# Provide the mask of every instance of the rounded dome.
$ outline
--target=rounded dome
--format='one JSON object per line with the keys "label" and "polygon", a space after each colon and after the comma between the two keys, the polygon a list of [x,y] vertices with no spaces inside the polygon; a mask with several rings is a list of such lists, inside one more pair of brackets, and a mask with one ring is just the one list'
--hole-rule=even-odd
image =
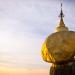
{"label": "rounded dome", "polygon": [[[43,56],[45,58],[45,57],[47,58],[49,56],[48,61],[47,62],[52,62],[52,63],[60,63],[61,62],[67,61],[70,60],[74,56],[75,53],[75,32],[72,31],[60,31],[60,32],[56,32],[56,33],[54,33],[48,36],[47,39],[45,40],[43,47],[42,47],[42,53],[45,53],[47,51],[48,51],[47,54],[45,54],[46,56]],[[44,54],[41,54],[44,55]],[[46,47],[44,48],[44,47]],[[47,55],[49,55],[47,56]],[[45,52],[44,51],[45,51]]]}

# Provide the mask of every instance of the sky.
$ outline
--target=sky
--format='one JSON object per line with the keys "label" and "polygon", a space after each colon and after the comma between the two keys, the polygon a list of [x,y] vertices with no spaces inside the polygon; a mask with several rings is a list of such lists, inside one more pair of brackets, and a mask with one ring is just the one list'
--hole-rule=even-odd
{"label": "sky", "polygon": [[[48,72],[50,68],[51,64],[49,63],[44,62],[41,56],[41,48],[43,43],[47,36],[51,34],[51,33],[55,31],[55,29],[59,22],[59,18],[58,16],[60,12],[60,5],[61,1],[59,0],[0,0],[0,73],[4,75],[12,75],[12,73],[14,73],[13,75],[28,75],[32,74],[33,75],[37,75],[39,72],[39,75],[48,75]],[[75,7],[74,9],[75,4],[75,0],[62,0],[63,6],[63,11],[65,16],[64,19],[65,25],[71,30],[75,31],[75,17],[74,19],[75,13]],[[33,74],[34,70],[36,72]],[[4,72],[5,74],[2,73]],[[23,73],[25,74],[20,74]],[[22,71],[24,72],[21,72]],[[21,73],[18,73],[19,72]]]}

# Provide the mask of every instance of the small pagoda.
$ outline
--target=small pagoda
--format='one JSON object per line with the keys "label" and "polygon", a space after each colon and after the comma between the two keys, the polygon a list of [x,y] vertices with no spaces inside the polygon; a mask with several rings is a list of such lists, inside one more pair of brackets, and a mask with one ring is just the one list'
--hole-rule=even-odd
{"label": "small pagoda", "polygon": [[64,19],[63,21],[64,16],[62,8],[62,2],[61,5],[61,11],[59,17],[60,17],[60,21],[57,27],[56,26],[56,31],[49,35],[44,42],[41,50],[42,57],[45,62],[52,63],[52,66],[50,68],[50,75],[75,75],[75,32],[74,31],[70,31],[68,28],[68,27],[65,26]]}

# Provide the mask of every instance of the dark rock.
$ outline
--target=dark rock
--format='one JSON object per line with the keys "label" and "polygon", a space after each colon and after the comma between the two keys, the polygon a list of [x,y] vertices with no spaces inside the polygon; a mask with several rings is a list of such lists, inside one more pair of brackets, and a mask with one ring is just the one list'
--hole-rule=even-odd
{"label": "dark rock", "polygon": [[75,63],[73,62],[68,62],[70,63],[60,65],[54,64],[51,66],[50,71],[50,75],[75,75]]}

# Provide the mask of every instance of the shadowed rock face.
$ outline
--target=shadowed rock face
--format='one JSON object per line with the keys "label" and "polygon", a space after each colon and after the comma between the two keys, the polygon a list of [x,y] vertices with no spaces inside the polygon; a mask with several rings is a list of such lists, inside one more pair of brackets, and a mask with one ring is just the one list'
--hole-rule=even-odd
{"label": "shadowed rock face", "polygon": [[64,64],[60,65],[56,65],[51,67],[50,70],[50,75],[75,75],[75,62],[71,62],[71,63],[66,64],[62,65]]}

